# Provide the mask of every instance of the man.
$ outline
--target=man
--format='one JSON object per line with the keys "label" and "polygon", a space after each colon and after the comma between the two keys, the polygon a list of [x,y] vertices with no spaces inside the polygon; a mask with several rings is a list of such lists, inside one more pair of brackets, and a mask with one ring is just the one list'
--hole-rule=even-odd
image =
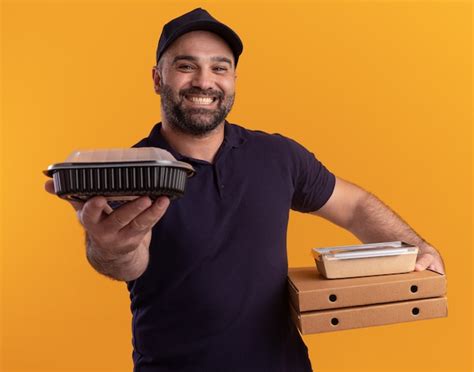
{"label": "man", "polygon": [[[305,345],[289,318],[286,293],[287,259],[286,252],[286,232],[290,208],[320,216],[348,230],[365,242],[401,240],[417,245],[422,250],[416,265],[417,270],[432,269],[444,273],[443,263],[439,254],[392,211],[374,196],[356,186],[333,175],[311,153],[295,142],[283,136],[248,130],[224,121],[234,102],[237,63],[243,47],[237,34],[202,9],[196,9],[165,24],[158,46],[157,64],[153,69],[154,90],[161,96],[162,122],[155,126],[149,136],[135,146],[158,147],[168,150],[179,160],[191,163],[198,173],[188,183],[184,197],[170,203],[164,196],[153,202],[144,196],[111,212],[104,197],[94,197],[84,204],[73,203],[86,232],[88,260],[97,271],[114,279],[127,282],[132,302],[135,371],[311,371],[311,366]],[[46,189],[53,191],[50,181]]]}

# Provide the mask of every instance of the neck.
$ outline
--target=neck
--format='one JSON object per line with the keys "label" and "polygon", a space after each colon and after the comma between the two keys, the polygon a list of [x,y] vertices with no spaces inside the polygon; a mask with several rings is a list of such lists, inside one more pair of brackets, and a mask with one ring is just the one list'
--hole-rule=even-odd
{"label": "neck", "polygon": [[164,119],[162,121],[161,134],[172,148],[183,156],[206,161],[210,163],[213,163],[216,154],[224,139],[224,121],[215,129],[202,137],[198,137],[181,132],[175,129]]}

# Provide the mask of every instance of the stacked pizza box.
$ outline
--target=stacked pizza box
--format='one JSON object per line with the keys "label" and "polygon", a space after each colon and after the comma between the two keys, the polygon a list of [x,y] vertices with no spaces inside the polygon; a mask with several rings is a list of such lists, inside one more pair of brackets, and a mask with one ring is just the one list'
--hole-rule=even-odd
{"label": "stacked pizza box", "polygon": [[302,334],[326,332],[444,317],[447,316],[446,276],[431,270],[413,271],[418,251],[417,247],[401,242],[386,242],[354,246],[331,247],[312,249],[317,267],[295,268],[289,270],[288,281],[289,285],[290,309],[293,320]]}

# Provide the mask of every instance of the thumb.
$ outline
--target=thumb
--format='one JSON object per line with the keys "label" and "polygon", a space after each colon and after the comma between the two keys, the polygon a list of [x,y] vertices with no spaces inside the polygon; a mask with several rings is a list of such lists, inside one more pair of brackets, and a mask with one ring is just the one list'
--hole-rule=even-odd
{"label": "thumb", "polygon": [[54,183],[52,179],[49,179],[45,182],[44,187],[45,189],[48,193],[55,194]]}
{"label": "thumb", "polygon": [[[49,193],[55,195],[56,195],[55,189],[54,187],[54,183],[52,179],[50,179],[46,181],[44,185],[44,189]],[[71,206],[73,207],[76,212],[79,212],[82,208],[84,204],[84,202],[76,201],[65,199],[64,200],[68,201]]]}
{"label": "thumb", "polygon": [[428,253],[424,253],[419,256],[415,265],[415,271],[422,271],[429,267],[434,261],[434,257],[432,254]]}

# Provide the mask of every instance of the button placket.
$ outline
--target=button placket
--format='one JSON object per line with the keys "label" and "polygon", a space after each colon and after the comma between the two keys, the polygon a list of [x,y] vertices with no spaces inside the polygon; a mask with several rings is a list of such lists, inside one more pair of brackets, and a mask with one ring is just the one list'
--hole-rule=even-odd
{"label": "button placket", "polygon": [[215,161],[213,165],[216,179],[216,185],[220,196],[223,200],[224,196],[225,185],[224,178],[224,169],[227,157],[232,149],[228,143],[224,141],[224,142],[217,155],[216,156]]}
{"label": "button placket", "polygon": [[224,190],[225,186],[223,180],[223,176],[222,172],[217,165],[217,164],[218,163],[214,164],[214,168],[216,183],[220,197],[223,198],[224,196]]}

